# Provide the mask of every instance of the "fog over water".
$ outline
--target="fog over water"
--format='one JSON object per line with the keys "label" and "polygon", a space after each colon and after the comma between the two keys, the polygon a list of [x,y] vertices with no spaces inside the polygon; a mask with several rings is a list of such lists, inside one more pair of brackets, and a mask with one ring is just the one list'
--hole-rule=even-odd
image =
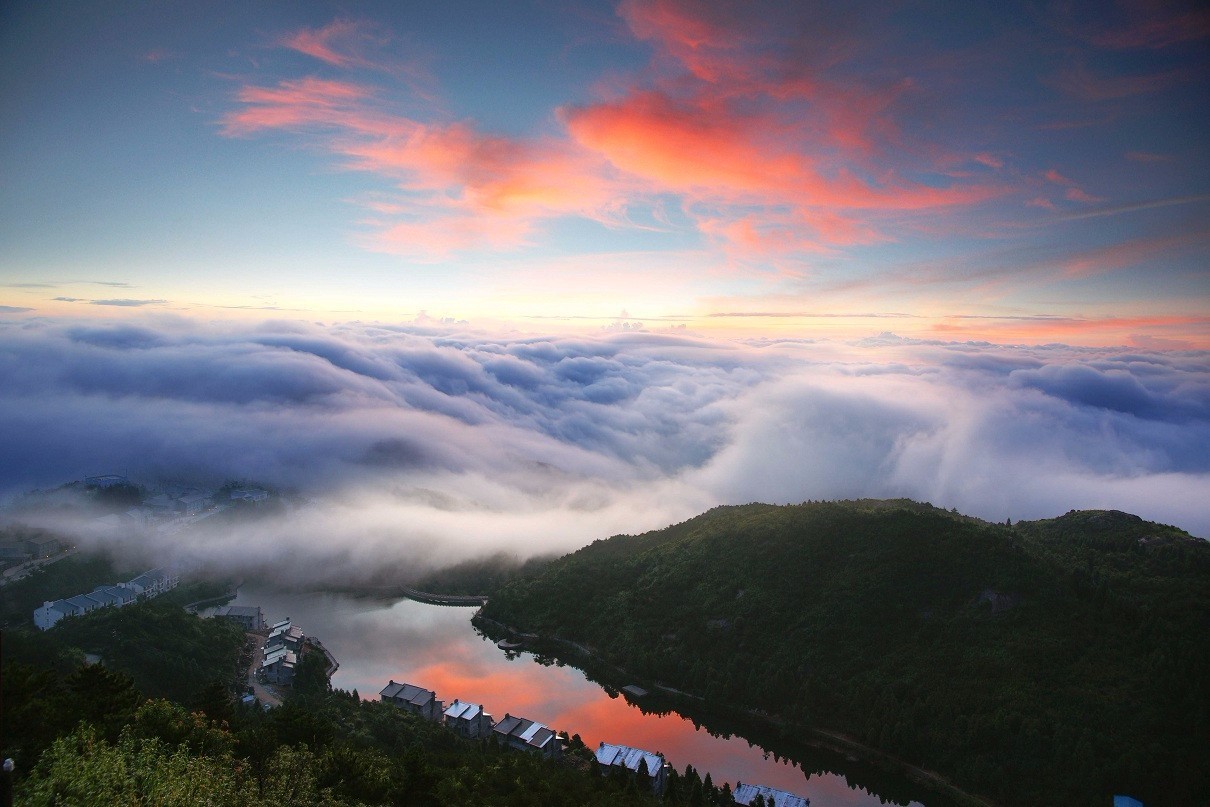
{"label": "fog over water", "polygon": [[28,320],[0,323],[0,496],[124,469],[137,481],[168,479],[212,486],[237,478],[296,491],[311,503],[283,517],[206,535],[156,536],[144,549],[153,554],[301,582],[351,582],[378,578],[384,568],[430,568],[502,550],[524,555],[568,551],[600,537],[661,527],[722,503],[906,496],[997,521],[1057,516],[1073,508],[1116,508],[1210,537],[1204,494],[1210,487],[1210,353],[926,342],[884,334],[854,343],[779,340],[725,341],[679,333],[607,332],[579,338],[494,334],[453,326],[265,322],[253,325],[154,317],[120,322]]}

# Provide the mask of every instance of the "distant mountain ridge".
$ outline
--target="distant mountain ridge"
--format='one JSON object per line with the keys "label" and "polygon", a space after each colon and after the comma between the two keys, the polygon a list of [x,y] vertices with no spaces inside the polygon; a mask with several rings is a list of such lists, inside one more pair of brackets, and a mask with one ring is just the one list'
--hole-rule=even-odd
{"label": "distant mountain ridge", "polygon": [[1203,764],[1210,728],[1210,545],[1180,530],[1116,511],[1073,511],[1057,518],[1001,526],[908,500],[861,500],[782,506],[755,504],[718,508],[663,530],[599,541],[504,586],[489,600],[483,615],[521,630],[585,644],[601,657],[651,681],[707,697],[708,702],[761,711],[777,718],[832,729],[952,778],[959,786],[1006,804],[1107,804],[1113,793],[1129,793],[1149,804],[1210,804],[1210,767]]}

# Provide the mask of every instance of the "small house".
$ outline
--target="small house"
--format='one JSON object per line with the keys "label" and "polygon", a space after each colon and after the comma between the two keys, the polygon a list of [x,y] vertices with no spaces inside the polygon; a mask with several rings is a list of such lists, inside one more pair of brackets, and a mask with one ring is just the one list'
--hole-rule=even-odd
{"label": "small house", "polygon": [[547,758],[559,758],[562,753],[562,744],[552,729],[534,721],[506,714],[504,718],[492,728],[492,735],[498,743],[515,749],[536,753]]}
{"label": "small house", "polygon": [[809,799],[781,790],[760,785],[737,783],[732,797],[738,805],[751,805],[759,796],[763,797],[764,803],[769,807],[809,807]]}
{"label": "small house", "polygon": [[258,631],[264,629],[265,625],[263,613],[260,607],[248,606],[225,606],[215,609],[213,616],[217,618],[222,618],[237,622],[246,631]]}
{"label": "small house", "polygon": [[456,699],[444,712],[444,722],[447,727],[452,729],[461,736],[470,739],[485,738],[491,735],[493,724],[491,716],[485,712],[481,705],[462,701]]}
{"label": "small house", "polygon": [[636,776],[642,772],[649,778],[652,792],[662,794],[666,786],[670,767],[661,754],[621,745],[617,745],[601,742],[594,754],[604,775],[616,771],[623,771],[632,776]]}
{"label": "small house", "polygon": [[298,654],[286,648],[282,647],[270,652],[266,652],[260,670],[265,680],[271,683],[282,685],[288,685],[292,683],[298,660]]}
{"label": "small house", "polygon": [[389,702],[423,718],[437,722],[441,721],[443,714],[443,703],[437,699],[434,692],[417,686],[405,683],[398,683],[391,680],[388,684],[380,693],[382,702]]}

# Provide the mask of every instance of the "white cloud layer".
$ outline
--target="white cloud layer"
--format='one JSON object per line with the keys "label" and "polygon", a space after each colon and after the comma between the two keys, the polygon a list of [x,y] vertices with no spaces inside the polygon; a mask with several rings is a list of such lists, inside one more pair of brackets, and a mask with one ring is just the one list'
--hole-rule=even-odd
{"label": "white cloud layer", "polygon": [[252,326],[151,318],[133,324],[31,321],[0,326],[0,494],[123,469],[139,480],[167,478],[214,484],[237,477],[300,490],[315,503],[285,518],[211,535],[186,534],[155,546],[168,555],[248,572],[275,570],[301,582],[365,579],[449,563],[500,550],[526,554],[564,551],[611,534],[657,528],[722,503],[905,495],[994,520],[1050,517],[1074,508],[1118,508],[1210,536],[1204,497],[1210,486],[1210,368],[1207,353],[1142,353],[1134,350],[921,343],[884,336],[856,345],[791,342],[734,343],[646,333],[603,333],[597,337],[532,338],[430,328],[269,322]]}

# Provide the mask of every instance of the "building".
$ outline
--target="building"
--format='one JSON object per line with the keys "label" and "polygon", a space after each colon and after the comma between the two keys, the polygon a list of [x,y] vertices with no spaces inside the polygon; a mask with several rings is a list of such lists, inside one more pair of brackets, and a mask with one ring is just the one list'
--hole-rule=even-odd
{"label": "building", "polygon": [[670,766],[660,754],[621,745],[616,745],[602,742],[594,754],[604,775],[617,770],[625,771],[630,775],[638,775],[642,767],[646,767],[646,775],[650,778],[652,791],[661,795],[666,787]]}
{"label": "building", "polygon": [[176,587],[179,582],[179,577],[167,568],[157,568],[148,571],[129,581],[120,585],[133,591],[137,597],[151,598],[157,596]]}
{"label": "building", "polygon": [[7,542],[0,544],[0,561],[18,563],[30,560],[31,556],[23,540],[14,542]]}
{"label": "building", "polygon": [[263,613],[260,607],[248,606],[224,606],[216,609],[212,615],[216,618],[229,619],[240,624],[245,631],[259,631],[265,628]]}
{"label": "building", "polygon": [[1113,799],[1113,807],[1144,807],[1142,802],[1127,795],[1114,795]]}
{"label": "building", "polygon": [[298,653],[285,647],[279,647],[271,651],[267,647],[260,669],[261,677],[269,683],[284,685],[292,684],[298,661]]}
{"label": "building", "polygon": [[265,501],[269,497],[269,493],[263,489],[255,488],[242,488],[233,490],[229,494],[229,499],[233,501],[243,501],[253,503]]}
{"label": "building", "polygon": [[120,586],[98,586],[95,590],[88,595],[92,599],[100,601],[103,605],[119,607],[126,605],[135,600],[135,596],[131,590]]}
{"label": "building", "polygon": [[60,543],[57,538],[46,536],[39,537],[28,538],[23,541],[25,551],[33,557],[38,558],[48,557],[60,553],[61,547]]}
{"label": "building", "polygon": [[462,737],[470,739],[485,738],[491,735],[493,724],[491,716],[485,712],[481,705],[465,702],[456,699],[444,712],[444,722],[447,727],[452,729]]}
{"label": "building", "polygon": [[181,496],[178,500],[178,506],[186,515],[194,515],[200,513],[209,505],[211,498],[211,494],[199,491],[192,491]]}
{"label": "building", "polygon": [[542,724],[527,719],[506,714],[504,718],[493,727],[492,735],[498,743],[515,749],[537,753],[547,758],[559,758],[562,752],[562,745],[554,731]]}
{"label": "building", "polygon": [[144,500],[142,504],[143,508],[160,515],[171,514],[176,511],[176,501],[164,493],[160,493]]}
{"label": "building", "polygon": [[65,616],[78,616],[101,607],[113,606],[120,607],[130,603],[139,598],[151,598],[174,588],[179,582],[179,577],[169,569],[151,569],[130,581],[112,586],[99,586],[91,593],[56,601],[46,601],[43,606],[35,610],[33,615],[35,626],[42,630],[47,630]]}
{"label": "building", "polygon": [[296,653],[300,653],[306,637],[301,629],[287,620],[275,624],[272,628],[265,644],[265,652],[268,653],[273,650],[283,647]]}
{"label": "building", "polygon": [[736,803],[742,805],[750,805],[756,800],[757,796],[762,796],[767,807],[809,807],[809,799],[784,791],[760,785],[737,783],[733,796]]}
{"label": "building", "polygon": [[48,630],[65,617],[77,615],[85,612],[81,609],[64,600],[46,601],[42,607],[35,609],[33,616],[35,626],[41,630]]}
{"label": "building", "polygon": [[380,693],[382,702],[389,702],[423,718],[438,722],[442,720],[443,712],[443,703],[437,699],[434,692],[417,686],[405,683],[398,683],[391,680],[388,684]]}

